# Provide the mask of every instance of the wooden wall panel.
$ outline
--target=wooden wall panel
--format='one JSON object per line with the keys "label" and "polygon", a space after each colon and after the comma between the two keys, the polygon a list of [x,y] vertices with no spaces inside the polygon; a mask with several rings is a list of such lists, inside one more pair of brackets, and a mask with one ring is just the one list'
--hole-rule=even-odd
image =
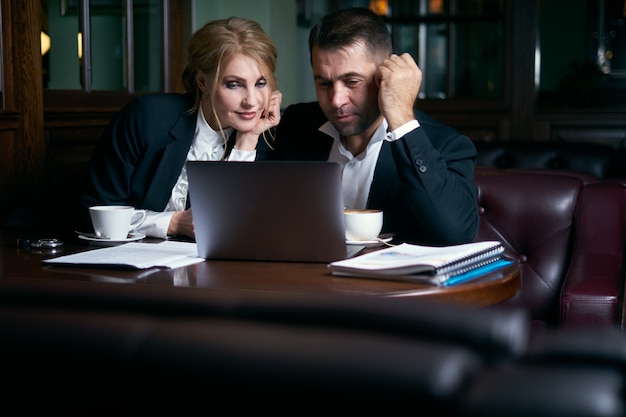
{"label": "wooden wall panel", "polygon": [[[14,154],[16,146],[15,143],[16,130],[0,130],[0,158],[2,162],[0,165],[0,190],[2,193],[2,206],[6,206],[9,200],[10,191],[16,188],[14,172],[16,171]],[[0,126],[2,123],[0,120]]]}
{"label": "wooden wall panel", "polygon": [[97,142],[100,138],[105,128],[104,126],[82,126],[77,127],[57,127],[47,129],[46,176],[47,189],[61,195],[71,195],[79,192],[79,180],[83,176]]}
{"label": "wooden wall panel", "polygon": [[0,163],[3,167],[0,182],[0,198],[3,202],[0,212],[2,220],[7,213],[14,209],[21,196],[30,193],[39,186],[44,175],[45,141],[43,130],[43,104],[42,100],[43,82],[41,72],[40,37],[41,21],[41,0],[23,0],[19,2],[4,0],[0,4],[0,11],[2,15],[2,84],[3,100],[0,112],[1,149],[6,152],[0,153]]}

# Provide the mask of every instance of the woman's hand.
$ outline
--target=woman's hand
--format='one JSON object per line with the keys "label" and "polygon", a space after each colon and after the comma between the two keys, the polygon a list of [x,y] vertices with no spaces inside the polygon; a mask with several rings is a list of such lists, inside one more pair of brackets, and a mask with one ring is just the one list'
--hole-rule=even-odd
{"label": "woman's hand", "polygon": [[271,94],[268,106],[255,127],[247,132],[238,131],[236,137],[235,146],[238,150],[247,151],[253,151],[257,145],[259,136],[265,131],[278,125],[281,118],[280,108],[282,100],[282,93],[277,90]]}
{"label": "woman's hand", "polygon": [[271,94],[269,105],[266,112],[261,119],[266,121],[265,125],[259,133],[260,134],[264,131],[278,125],[280,121],[281,115],[280,111],[282,99],[282,94],[278,89]]}

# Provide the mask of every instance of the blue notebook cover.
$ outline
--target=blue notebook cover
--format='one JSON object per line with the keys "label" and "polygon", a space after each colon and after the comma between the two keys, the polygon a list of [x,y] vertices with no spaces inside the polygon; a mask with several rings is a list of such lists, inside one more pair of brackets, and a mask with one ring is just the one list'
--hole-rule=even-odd
{"label": "blue notebook cover", "polygon": [[449,277],[446,281],[441,284],[444,286],[451,286],[460,284],[465,283],[472,280],[480,277],[488,273],[492,272],[510,265],[514,263],[514,261],[502,258],[482,266],[460,274]]}

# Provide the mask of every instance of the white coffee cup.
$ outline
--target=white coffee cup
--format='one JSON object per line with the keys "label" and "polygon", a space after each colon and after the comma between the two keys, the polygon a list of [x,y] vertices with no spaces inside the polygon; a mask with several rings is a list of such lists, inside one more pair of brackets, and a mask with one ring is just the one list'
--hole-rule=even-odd
{"label": "white coffee cup", "polygon": [[89,208],[89,212],[94,230],[96,236],[107,239],[114,240],[122,240],[127,239],[129,233],[142,224],[146,216],[146,210],[136,210],[133,206],[115,205],[102,205],[100,206],[93,206]]}
{"label": "white coffee cup", "polygon": [[347,241],[370,241],[376,239],[382,230],[383,222],[383,213],[381,210],[365,209],[344,209],[345,237]]}

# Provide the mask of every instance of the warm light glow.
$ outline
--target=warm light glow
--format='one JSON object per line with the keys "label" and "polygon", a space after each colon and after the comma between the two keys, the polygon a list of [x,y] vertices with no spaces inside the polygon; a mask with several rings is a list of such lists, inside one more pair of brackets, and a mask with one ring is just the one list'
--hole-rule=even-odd
{"label": "warm light glow", "polygon": [[370,0],[369,7],[370,11],[371,10],[378,15],[382,16],[386,16],[388,12],[388,1],[386,0]]}
{"label": "warm light glow", "polygon": [[46,54],[49,50],[51,45],[51,41],[49,35],[42,31],[41,34],[41,54],[42,56]]}
{"label": "warm light glow", "polygon": [[81,59],[82,59],[82,33],[80,32],[79,31],[77,35],[78,43],[78,58]]}
{"label": "warm light glow", "polygon": [[430,0],[428,5],[429,13],[434,14],[442,14],[443,12],[443,0]]}

